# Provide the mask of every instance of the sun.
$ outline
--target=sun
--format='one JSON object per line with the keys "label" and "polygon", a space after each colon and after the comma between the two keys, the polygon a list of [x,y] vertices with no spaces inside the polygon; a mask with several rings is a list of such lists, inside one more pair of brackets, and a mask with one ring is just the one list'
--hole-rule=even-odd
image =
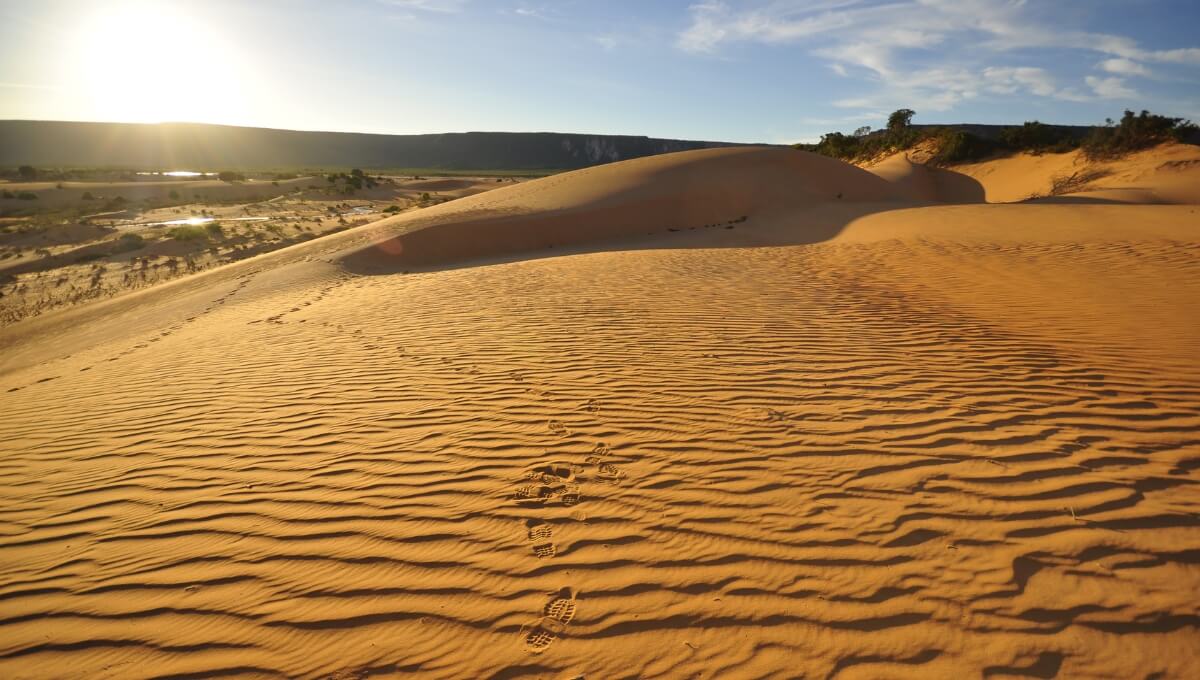
{"label": "sun", "polygon": [[196,12],[204,3],[177,3],[131,1],[120,3],[97,3],[90,13],[80,17],[73,52],[65,65],[86,96],[92,119],[137,122],[190,121],[203,122],[229,121],[244,104],[248,66],[226,36]]}

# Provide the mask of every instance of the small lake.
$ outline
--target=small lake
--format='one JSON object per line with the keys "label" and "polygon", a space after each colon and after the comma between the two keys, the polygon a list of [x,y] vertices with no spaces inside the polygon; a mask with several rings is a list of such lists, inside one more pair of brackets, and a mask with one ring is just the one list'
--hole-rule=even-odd
{"label": "small lake", "polygon": [[154,176],[177,177],[191,177],[216,176],[218,173],[210,172],[203,172],[183,170],[174,170],[176,171],[154,172],[138,172],[137,174],[141,176]]}
{"label": "small lake", "polygon": [[156,222],[144,222],[132,223],[124,226],[130,227],[135,226],[189,226],[202,225],[214,222],[256,222],[267,221],[273,218],[268,217],[233,217],[225,218],[204,216],[206,217],[193,217]]}

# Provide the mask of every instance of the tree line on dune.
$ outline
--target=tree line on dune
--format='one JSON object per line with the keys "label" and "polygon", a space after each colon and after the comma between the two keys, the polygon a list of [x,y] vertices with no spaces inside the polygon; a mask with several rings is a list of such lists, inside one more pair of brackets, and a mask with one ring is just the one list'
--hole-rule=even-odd
{"label": "tree line on dune", "polygon": [[797,144],[793,147],[852,162],[867,160],[909,149],[928,141],[932,151],[930,163],[936,165],[973,161],[999,154],[1022,152],[1035,153],[1063,153],[1079,149],[1090,160],[1109,160],[1166,142],[1182,142],[1196,137],[1200,128],[1185,119],[1157,115],[1144,110],[1137,114],[1127,109],[1119,121],[1107,119],[1105,125],[1086,128],[1050,125],[1036,121],[1027,121],[1023,125],[1003,127],[996,136],[983,136],[957,126],[914,126],[911,121],[915,113],[912,109],[899,109],[890,115],[885,129],[872,131],[870,127],[861,127],[850,134],[831,132],[822,136],[817,144]]}

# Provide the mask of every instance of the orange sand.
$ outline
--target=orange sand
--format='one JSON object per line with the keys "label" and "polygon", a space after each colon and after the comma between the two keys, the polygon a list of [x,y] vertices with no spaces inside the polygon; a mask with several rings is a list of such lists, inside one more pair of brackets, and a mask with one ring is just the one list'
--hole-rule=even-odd
{"label": "orange sand", "polygon": [[[734,678],[1189,677],[1200,662],[1200,338],[1200,205],[1132,205],[1109,198],[1012,206],[967,202],[1018,194],[1004,161],[950,175],[896,162],[875,173],[787,149],[720,149],[640,159],[527,182],[368,225],[104,302],[41,316],[0,330],[0,548],[0,678],[129,677]],[[1151,172],[1137,187],[1162,201],[1187,197]],[[1198,167],[1171,166],[1194,181]]]}

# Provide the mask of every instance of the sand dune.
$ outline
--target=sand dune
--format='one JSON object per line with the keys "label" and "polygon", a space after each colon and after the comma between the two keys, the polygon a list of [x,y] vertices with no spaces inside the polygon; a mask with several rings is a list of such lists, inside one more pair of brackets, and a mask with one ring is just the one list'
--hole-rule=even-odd
{"label": "sand dune", "polygon": [[[867,172],[826,157],[784,149],[749,147],[692,151],[645,158],[566,173],[495,191],[418,215],[399,217],[379,225],[380,234],[399,234],[347,256],[343,262],[355,271],[374,272],[424,268],[626,238],[699,230],[729,230],[747,220],[771,221],[825,204],[876,202],[894,198],[891,186]],[[791,242],[817,241],[832,235],[828,228],[797,228],[792,224]]]}
{"label": "sand dune", "polygon": [[980,163],[954,166],[954,171],[972,178],[982,184],[987,202],[1014,202],[1032,198],[1059,197],[1129,203],[1200,204],[1200,146],[1169,144],[1109,162],[1088,162],[1079,152],[1037,155],[1024,154]]}
{"label": "sand dune", "polygon": [[[7,453],[0,465],[0,677],[678,678],[1189,677],[1199,662],[1200,342],[1200,248],[1197,205],[942,205],[950,190],[937,174],[895,163],[880,175],[787,149],[734,149],[677,154],[598,167],[496,190],[309,242],[120,298],[0,328],[0,428]],[[992,201],[1002,173],[971,169]]]}

